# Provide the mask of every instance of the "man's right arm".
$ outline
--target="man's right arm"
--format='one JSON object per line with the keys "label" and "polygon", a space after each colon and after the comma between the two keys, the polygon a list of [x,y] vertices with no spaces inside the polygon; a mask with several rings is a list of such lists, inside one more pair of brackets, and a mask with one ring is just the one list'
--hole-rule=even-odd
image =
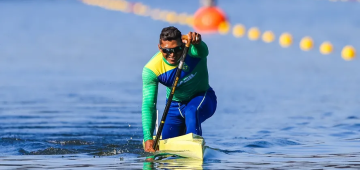
{"label": "man's right arm", "polygon": [[143,128],[144,142],[148,140],[153,139],[153,133],[155,128],[156,114],[156,107],[158,88],[158,80],[156,74],[148,68],[144,67],[142,74],[143,87],[143,91],[142,112],[142,124]]}

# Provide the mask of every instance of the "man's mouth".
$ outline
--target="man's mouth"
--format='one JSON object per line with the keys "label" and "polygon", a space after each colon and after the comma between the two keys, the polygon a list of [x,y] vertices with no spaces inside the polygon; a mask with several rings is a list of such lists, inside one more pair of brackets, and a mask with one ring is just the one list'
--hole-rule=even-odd
{"label": "man's mouth", "polygon": [[176,60],[176,57],[168,57],[169,60],[174,61]]}

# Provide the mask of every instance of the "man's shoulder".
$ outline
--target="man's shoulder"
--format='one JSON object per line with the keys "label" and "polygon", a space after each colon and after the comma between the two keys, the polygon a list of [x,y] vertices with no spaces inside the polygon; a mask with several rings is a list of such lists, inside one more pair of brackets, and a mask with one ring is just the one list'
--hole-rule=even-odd
{"label": "man's shoulder", "polygon": [[145,65],[144,67],[149,69],[152,70],[153,70],[154,66],[155,67],[162,62],[162,54],[159,52],[157,52]]}
{"label": "man's shoulder", "polygon": [[144,67],[144,69],[152,71],[156,76],[158,76],[167,72],[168,71],[173,69],[177,67],[175,66],[171,66],[165,63],[162,53],[158,52],[159,53],[156,53]]}

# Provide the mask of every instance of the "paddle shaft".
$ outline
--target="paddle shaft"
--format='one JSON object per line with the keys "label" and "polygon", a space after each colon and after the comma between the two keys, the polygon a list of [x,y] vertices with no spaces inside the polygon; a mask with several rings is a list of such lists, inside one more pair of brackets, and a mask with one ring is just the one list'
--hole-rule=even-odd
{"label": "paddle shaft", "polygon": [[187,35],[183,35],[182,38],[187,40],[187,42],[183,51],[182,55],[180,59],[180,62],[178,66],[178,69],[175,75],[175,79],[173,83],[171,92],[168,98],[165,109],[164,110],[160,124],[157,132],[155,140],[153,145],[153,149],[156,151],[158,147],[159,138],[160,138],[165,121],[171,104],[178,81],[183,67],[184,62],[190,46],[190,41]]}

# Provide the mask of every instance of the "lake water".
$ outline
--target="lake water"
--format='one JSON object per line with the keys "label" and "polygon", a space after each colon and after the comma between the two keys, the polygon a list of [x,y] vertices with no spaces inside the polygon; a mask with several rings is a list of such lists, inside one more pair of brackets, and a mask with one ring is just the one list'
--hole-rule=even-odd
{"label": "lake water", "polygon": [[[227,14],[232,24],[241,23],[248,27],[257,26],[261,30],[272,30],[277,36],[284,32],[291,32],[295,43],[289,48],[281,48],[277,42],[268,44],[258,41],[251,41],[246,38],[237,39],[230,35],[203,35],[203,39],[209,46],[208,64],[210,76],[210,84],[216,92],[218,99],[218,107],[215,115],[202,125],[203,133],[207,147],[204,162],[186,159],[164,160],[153,163],[144,161],[147,154],[143,152],[141,118],[142,85],[141,76],[142,68],[157,50],[158,34],[168,23],[134,15],[87,5],[75,0],[0,0],[0,169],[48,169],[52,168],[67,169],[77,168],[90,169],[174,169],[178,168],[199,169],[226,169],[245,168],[268,169],[332,169],[339,168],[360,169],[360,60],[344,61],[340,56],[342,46],[350,44],[359,50],[360,2],[332,2],[324,0],[263,0],[219,1],[219,5]],[[199,4],[189,0],[180,1],[144,0],[142,2],[152,7],[180,12],[194,13]],[[315,49],[308,52],[301,51],[298,46],[300,39],[309,34],[315,41]],[[318,51],[318,44],[326,40],[331,41],[335,48],[334,54],[323,56]],[[160,113],[165,106],[165,87],[159,87],[158,107]],[[184,34],[192,28],[175,24]]]}

